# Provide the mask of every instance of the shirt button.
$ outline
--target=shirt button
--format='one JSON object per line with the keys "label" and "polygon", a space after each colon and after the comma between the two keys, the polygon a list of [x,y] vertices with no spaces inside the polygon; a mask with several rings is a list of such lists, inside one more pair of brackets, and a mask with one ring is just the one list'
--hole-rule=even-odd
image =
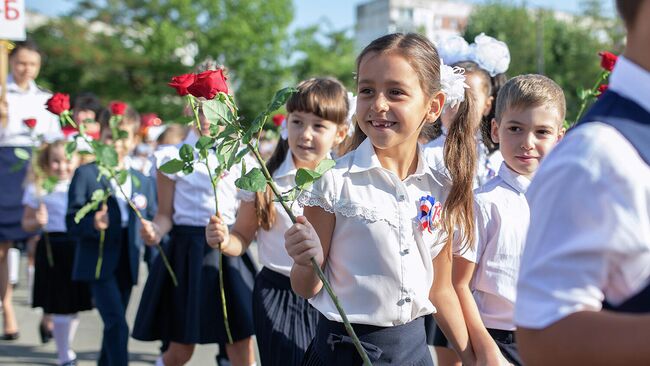
{"label": "shirt button", "polygon": [[401,194],[403,195],[399,195],[399,199],[400,201],[404,201],[405,199],[405,195]]}
{"label": "shirt button", "polygon": [[406,301],[404,302],[410,303],[411,302],[411,298],[410,297],[406,297],[404,300]]}

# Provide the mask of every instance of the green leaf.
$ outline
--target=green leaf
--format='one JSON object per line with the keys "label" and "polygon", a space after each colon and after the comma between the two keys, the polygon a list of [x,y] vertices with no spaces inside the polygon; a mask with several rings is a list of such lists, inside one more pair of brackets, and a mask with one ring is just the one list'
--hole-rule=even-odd
{"label": "green leaf", "polygon": [[14,152],[15,155],[18,159],[27,161],[30,160],[30,154],[26,149],[20,148],[16,148],[15,147]]}
{"label": "green leaf", "polygon": [[99,146],[95,149],[96,155],[96,159],[99,164],[112,168],[118,166],[118,157],[117,153],[113,147],[108,145],[103,144],[99,144]]}
{"label": "green leaf", "polygon": [[201,136],[196,143],[195,146],[198,150],[205,150],[209,149],[214,145],[215,141],[215,139],[209,136]]}
{"label": "green leaf", "polygon": [[181,159],[185,162],[190,162],[194,160],[194,151],[193,147],[187,144],[184,144],[180,149],[179,154]]}
{"label": "green leaf", "polygon": [[193,173],[194,169],[194,162],[192,161],[188,162],[185,162],[182,170],[185,175],[189,175],[189,174]]}
{"label": "green leaf", "polygon": [[228,124],[225,122],[232,122],[234,119],[227,104],[223,101],[217,98],[203,102],[203,112],[205,116],[210,122],[211,125]]}
{"label": "green leaf", "polygon": [[295,87],[287,87],[277,91],[272,100],[270,104],[268,105],[266,113],[267,115],[275,111],[281,107],[281,106],[285,105],[287,101],[292,95],[298,91]]}
{"label": "green leaf", "polygon": [[77,144],[76,140],[72,140],[72,141],[67,142],[65,146],[65,153],[67,158],[70,159],[73,153],[76,149],[77,148]]}
{"label": "green leaf", "polygon": [[241,162],[244,170],[245,170],[245,161],[244,157],[249,153],[249,150],[247,146],[244,146],[237,154],[235,160],[235,164],[237,164]]}
{"label": "green leaf", "polygon": [[102,177],[105,177],[109,179],[111,178],[111,170],[106,167],[102,165],[98,165],[97,167],[99,171],[99,175],[97,177],[97,181],[100,181]]}
{"label": "green leaf", "polygon": [[124,185],[126,182],[129,174],[127,170],[121,170],[116,173],[116,179],[119,185]]}
{"label": "green leaf", "polygon": [[43,190],[48,193],[52,193],[54,189],[58,183],[58,178],[55,176],[48,176],[43,182]]}
{"label": "green leaf", "polygon": [[77,211],[74,218],[75,223],[79,223],[89,212],[94,211],[98,209],[99,205],[104,199],[108,197],[107,193],[103,189],[99,189],[94,191],[89,202],[88,202]]}
{"label": "green leaf", "polygon": [[117,139],[128,139],[129,135],[129,133],[128,132],[124,130],[118,129],[118,135]]}
{"label": "green leaf", "polygon": [[134,174],[130,173],[131,179],[132,179],[132,183],[134,187],[139,188],[141,186],[141,182],[139,178]]}
{"label": "green leaf", "polygon": [[310,185],[316,180],[321,177],[321,174],[315,171],[309,169],[301,168],[296,171],[295,181],[297,186],[303,188],[303,189]]}
{"label": "green leaf", "polygon": [[185,164],[183,161],[176,159],[172,159],[165,163],[160,166],[159,170],[164,173],[169,174],[175,174],[182,170]]}
{"label": "green leaf", "polygon": [[317,172],[321,174],[321,175],[332,168],[336,165],[335,161],[331,159],[323,159],[317,166],[315,170]]}
{"label": "green leaf", "polygon": [[266,188],[266,179],[264,175],[260,169],[256,167],[241,177],[236,180],[235,185],[239,188],[247,191],[254,192],[263,192]]}

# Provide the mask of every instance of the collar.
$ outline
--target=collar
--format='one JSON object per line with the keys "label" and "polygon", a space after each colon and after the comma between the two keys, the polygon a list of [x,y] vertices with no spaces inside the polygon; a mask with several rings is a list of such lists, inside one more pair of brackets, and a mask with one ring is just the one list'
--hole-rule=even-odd
{"label": "collar", "polygon": [[615,68],[610,77],[610,89],[638,104],[646,110],[650,112],[650,72],[642,68],[623,56],[619,56]]}
{"label": "collar", "polygon": [[292,154],[290,150],[288,150],[283,162],[274,173],[274,178],[280,178],[296,174],[297,169],[295,166],[293,159]]}
{"label": "collar", "polygon": [[[381,164],[375,152],[375,150],[369,138],[366,138],[354,152],[352,164],[349,170],[350,173],[355,173],[364,172],[373,169],[382,169],[387,170],[381,166]],[[417,148],[418,161],[416,171],[408,177],[416,177],[426,175],[428,175],[435,180],[439,181],[434,175],[432,170],[427,163],[421,145],[418,143]]]}
{"label": "collar", "polygon": [[7,91],[15,92],[16,93],[29,94],[33,94],[37,92],[38,88],[36,84],[33,80],[30,80],[28,84],[28,89],[26,90],[21,89],[14,80],[13,75],[9,74],[7,80]]}
{"label": "collar", "polygon": [[529,179],[517,173],[509,168],[504,161],[501,165],[498,172],[498,176],[507,184],[520,193],[525,194],[531,182]]}

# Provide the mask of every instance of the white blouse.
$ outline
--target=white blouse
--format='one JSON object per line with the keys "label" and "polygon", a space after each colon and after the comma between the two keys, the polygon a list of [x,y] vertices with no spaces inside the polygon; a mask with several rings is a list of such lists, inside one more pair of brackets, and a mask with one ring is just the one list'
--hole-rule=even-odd
{"label": "white blouse", "polygon": [[58,182],[52,192],[48,194],[44,192],[37,193],[34,183],[28,185],[25,190],[22,200],[23,205],[36,209],[39,207],[41,202],[44,203],[48,213],[48,222],[45,227],[45,231],[50,232],[67,232],[65,221],[67,209],[68,197],[68,192],[70,180]]}
{"label": "white blouse", "polygon": [[[175,225],[206,226],[215,212],[214,203],[214,195],[207,168],[202,158],[194,166],[194,172],[187,175],[182,172],[174,174],[164,174],[176,183],[173,206],[175,210],[172,219]],[[235,182],[241,175],[241,169],[237,164],[224,174],[217,185],[217,196],[219,200],[219,211],[226,224],[231,225],[235,223],[235,217],[239,204]],[[179,159],[179,150],[184,143],[193,147],[198,139],[194,131],[190,131],[182,144],[174,146],[165,146],[154,153],[156,160],[156,167],[160,168],[161,165],[172,159]],[[213,150],[209,150],[208,161],[213,175],[215,168],[220,165]],[[195,155],[198,156],[198,150],[195,149]]]}
{"label": "white blouse", "polygon": [[[429,195],[443,202],[447,194],[446,178],[441,174],[429,168],[423,158],[421,148],[418,152],[418,163],[416,172],[402,181],[392,172],[381,166],[370,140],[366,139],[356,150],[340,158],[334,168],[330,170],[307,191],[299,197],[299,202],[306,206],[318,206],[336,215],[336,222],[324,271],[349,318],[354,323],[381,326],[393,326],[407,323],[421,316],[433,313],[435,309],[429,299],[429,292],[434,279],[432,260],[442,249],[445,237],[436,229],[431,233],[420,228],[418,220],[420,198]],[[342,321],[326,290],[322,290],[310,299],[310,303],[330,320]]]}
{"label": "white blouse", "polygon": [[[518,285],[518,296],[515,312],[515,322],[518,326],[537,329],[546,327],[570,314],[581,311],[601,311],[603,299],[616,306],[646,287],[650,276],[650,167],[641,158],[637,150],[614,128],[605,124],[594,122],[579,127],[569,133],[543,162],[527,194],[531,210],[531,224],[523,257]],[[616,67],[610,78],[610,89],[636,102],[650,112],[650,72],[644,70],[623,57],[619,57]]]}
{"label": "white blouse", "polygon": [[[63,138],[58,117],[46,110],[45,104],[52,94],[38,87],[35,82],[31,81],[27,90],[22,90],[16,83],[10,74],[7,81],[7,98],[8,112],[7,127],[0,126],[0,147],[11,146],[33,146],[37,144],[37,137],[42,136],[48,142]],[[31,130],[24,124],[23,120],[32,118],[37,120],[35,128]]]}
{"label": "white blouse", "polygon": [[[260,227],[257,231],[256,237],[258,245],[259,260],[262,265],[272,270],[289,277],[293,261],[286,251],[284,243],[284,234],[293,224],[289,216],[279,202],[275,202],[276,219],[270,230],[265,230]],[[273,178],[280,192],[286,192],[295,186],[295,177],[297,169],[294,164],[291,152],[289,151],[283,162],[273,174]],[[243,201],[252,202],[255,200],[255,193],[242,190],[238,192],[238,198]],[[303,214],[303,209],[298,203],[290,203],[291,210],[295,216],[299,216]]]}
{"label": "white blouse", "polygon": [[503,163],[497,176],[485,185],[475,191],[476,244],[474,248],[460,253],[462,257],[477,264],[471,286],[476,303],[484,324],[488,328],[507,330],[515,330],[513,321],[517,279],[528,228],[530,212],[525,193],[530,183],[529,179],[514,172]]}

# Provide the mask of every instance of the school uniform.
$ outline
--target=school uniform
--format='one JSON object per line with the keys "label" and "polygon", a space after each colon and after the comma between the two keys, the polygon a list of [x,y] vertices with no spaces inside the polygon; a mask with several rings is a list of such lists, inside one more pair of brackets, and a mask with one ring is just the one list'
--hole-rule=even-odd
{"label": "school uniform", "polygon": [[[421,197],[429,195],[442,202],[446,197],[448,184],[444,176],[427,165],[421,150],[418,151],[418,163],[415,173],[403,180],[381,166],[370,140],[366,139],[357,149],[338,160],[336,165],[299,198],[301,205],[317,206],[335,215],[336,223],[324,271],[357,333],[369,352],[374,365],[396,364],[433,365],[425,340],[424,317],[436,311],[428,297],[433,279],[432,261],[444,246],[444,236],[436,227],[431,232],[421,229],[418,219]],[[311,365],[360,364],[360,358],[343,327],[341,317],[324,288],[309,301],[321,314],[317,328],[317,334],[306,355],[303,364]]]}
{"label": "school uniform", "polygon": [[[139,234],[140,221],[117,188],[116,183],[105,178],[97,180],[99,172],[96,164],[92,163],[79,167],[76,171],[69,189],[66,223],[70,235],[76,238],[77,242],[72,278],[79,281],[84,281],[89,283],[94,301],[104,323],[104,328],[101,352],[98,365],[126,365],[128,361],[127,343],[128,339],[128,326],[126,322],[125,315],[132,287],[137,282],[140,253],[143,243]],[[99,232],[94,227],[94,211],[88,214],[77,224],[73,221],[77,211],[90,200],[92,193],[98,189],[109,189],[114,193],[107,199],[109,226],[105,233],[102,264],[99,278],[95,277],[96,266],[99,255]],[[137,171],[130,170],[131,174],[139,179],[140,185],[132,184],[130,176],[122,187],[126,193],[137,202],[144,202],[145,206],[140,211],[145,218],[152,219],[157,209],[155,193],[150,181]]]}
{"label": "school uniform", "polygon": [[[22,164],[19,170],[11,169],[17,164],[23,162],[15,156],[14,149],[20,147],[31,153],[31,148],[38,143],[37,136],[43,136],[46,141],[52,141],[62,137],[58,118],[45,109],[45,103],[51,97],[51,93],[39,87],[31,80],[27,90],[22,90],[15,82],[10,74],[7,80],[7,95],[8,114],[6,127],[0,126],[0,175],[3,180],[3,188],[0,193],[0,241],[26,239],[29,235],[22,230],[21,223],[23,208],[21,202],[24,192],[24,181],[26,176],[28,164]],[[32,118],[37,120],[36,125],[32,131],[24,124],[23,120]]]}
{"label": "school uniform", "polygon": [[515,307],[515,322],[518,327],[538,329],[547,327],[573,313],[581,311],[599,311],[604,308],[628,312],[650,312],[650,222],[650,144],[650,73],[624,57],[619,57],[616,67],[611,76],[609,90],[600,98],[575,129],[569,132],[563,140],[544,161],[527,193],[531,210],[531,224],[523,257],[518,285],[518,300]]}
{"label": "school uniform", "polygon": [[[276,217],[274,224],[268,231],[261,228],[257,229],[256,238],[260,262],[264,267],[256,277],[253,293],[253,314],[257,344],[262,364],[279,366],[300,365],[305,352],[316,332],[318,313],[306,300],[293,292],[290,281],[290,275],[293,259],[286,253],[284,234],[293,224],[290,218],[280,203],[276,202],[274,206]],[[296,168],[289,150],[283,162],[272,175],[280,192],[288,191],[295,186]],[[255,193],[241,190],[238,197],[243,201],[255,202]],[[299,217],[304,212],[300,205],[294,203],[291,207],[294,215]]]}
{"label": "school uniform", "polygon": [[42,202],[48,211],[48,222],[44,229],[48,236],[54,265],[50,266],[48,260],[45,236],[43,232],[36,248],[34,283],[32,297],[32,308],[41,307],[46,314],[72,314],[82,311],[92,309],[90,289],[87,283],[72,280],[72,267],[75,253],[76,241],[66,233],[65,218],[67,209],[68,191],[70,180],[59,182],[51,193],[42,192],[38,193],[34,184],[30,184],[26,189],[22,200],[23,204],[37,210]]}
{"label": "school uniform", "polygon": [[[174,286],[160,257],[155,260],[145,286],[137,314],[132,335],[135,339],[146,341],[160,340],[189,344],[227,343],[220,295],[218,249],[210,248],[205,239],[205,228],[215,211],[214,196],[207,169],[203,162],[197,162],[194,166],[194,172],[188,175],[181,173],[165,175],[175,182],[173,202],[174,213],[172,219],[174,225],[171,230],[168,247],[164,249],[177,278],[178,286]],[[230,331],[235,342],[250,337],[253,333],[252,308],[252,291],[255,273],[255,268],[249,256],[239,257],[223,257],[224,284]],[[218,184],[219,210],[226,224],[233,225],[238,206],[237,189],[233,182],[241,175],[239,166],[225,173]],[[181,145],[165,147],[156,153],[156,163],[158,167],[173,158],[177,158]],[[193,146],[197,140],[196,134],[190,132],[183,143]],[[216,156],[212,151],[209,155],[210,168],[214,169],[219,165]]]}

